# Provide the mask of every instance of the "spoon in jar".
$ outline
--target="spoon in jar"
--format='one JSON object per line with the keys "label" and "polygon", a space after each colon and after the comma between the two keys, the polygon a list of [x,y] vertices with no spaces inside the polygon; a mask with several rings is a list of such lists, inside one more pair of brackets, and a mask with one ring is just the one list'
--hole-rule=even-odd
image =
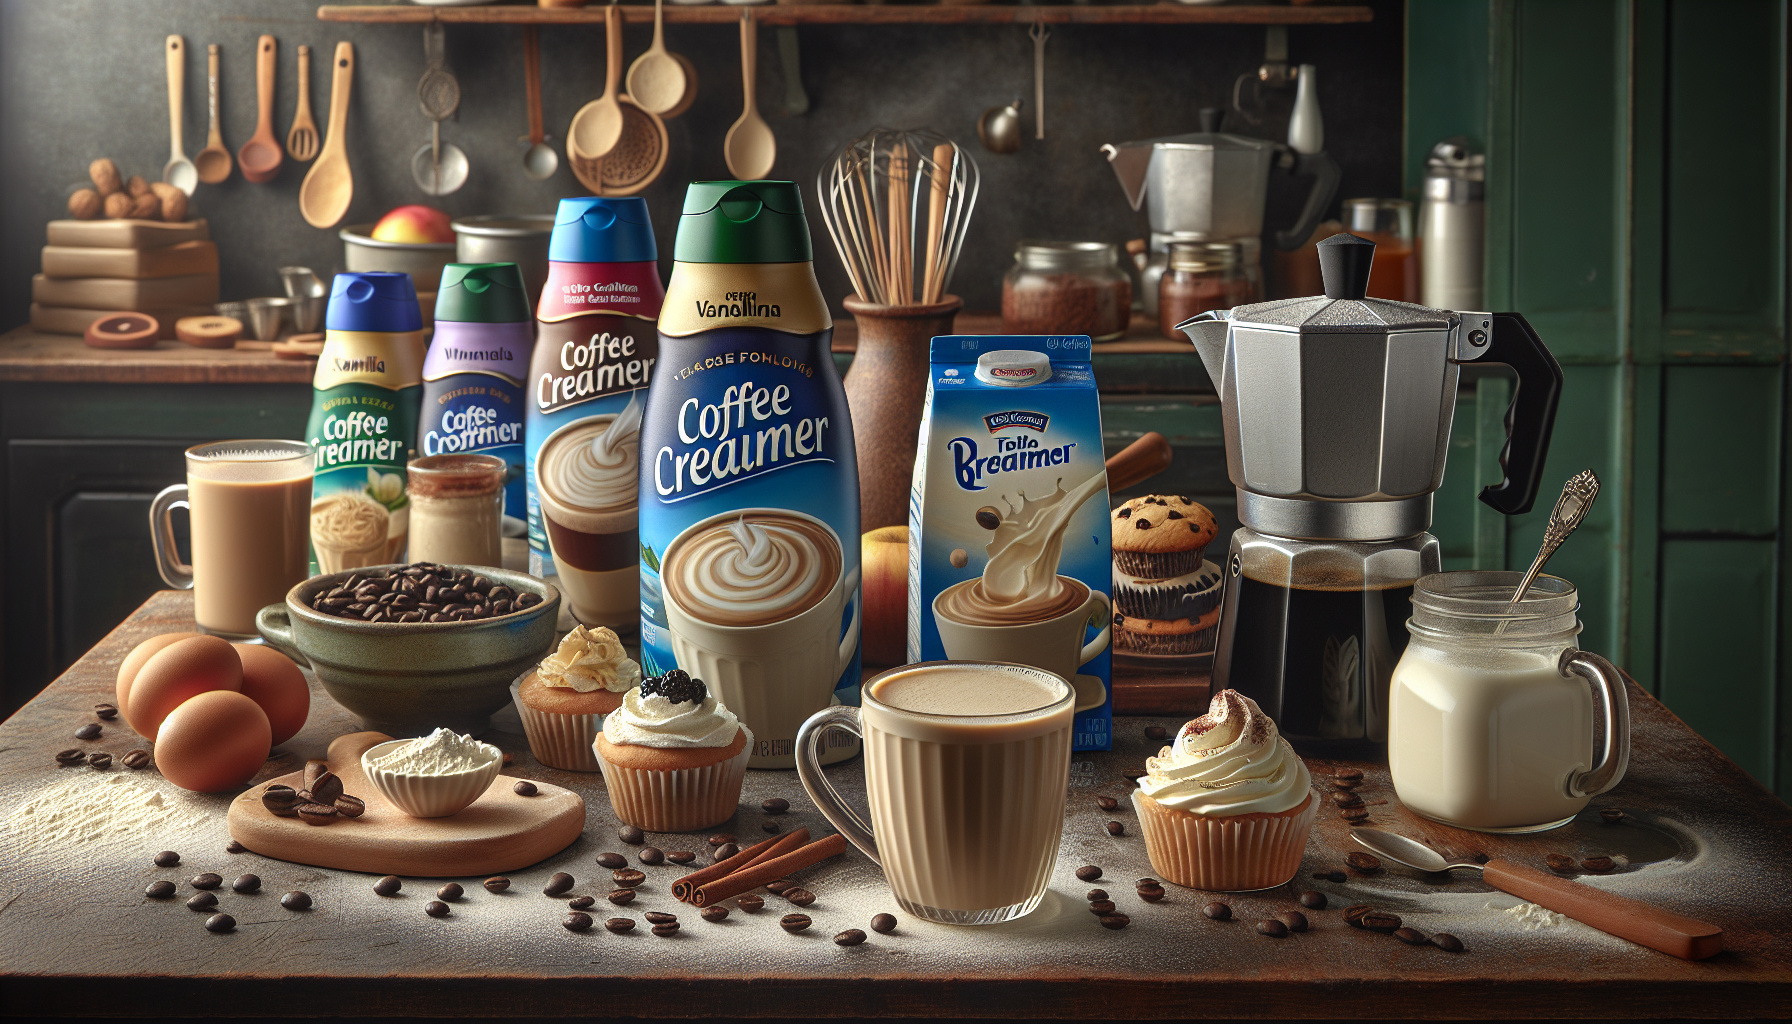
{"label": "spoon in jar", "polygon": [[[1589,469],[1576,474],[1567,481],[1551,513],[1540,550],[1516,588],[1508,607],[1508,614],[1515,612],[1526,593],[1534,583],[1553,554],[1586,519],[1600,489],[1600,483],[1595,473]],[[1510,617],[1501,624],[1498,631],[1503,633]]]}

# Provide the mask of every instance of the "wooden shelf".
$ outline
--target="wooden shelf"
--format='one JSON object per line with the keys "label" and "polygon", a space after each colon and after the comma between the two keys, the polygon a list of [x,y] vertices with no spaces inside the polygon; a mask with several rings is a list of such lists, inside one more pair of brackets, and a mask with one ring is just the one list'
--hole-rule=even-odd
{"label": "wooden shelf", "polygon": [[[751,6],[757,20],[764,25],[837,24],[902,25],[1003,24],[1255,24],[1269,25],[1358,23],[1372,20],[1372,10],[1365,6],[1188,5],[1173,3],[1130,5],[1061,5],[1041,6],[985,5],[874,5],[847,3],[769,4]],[[318,8],[317,17],[324,22],[421,24],[432,22],[476,24],[601,24],[605,18],[602,4],[579,8],[546,8],[518,5],[457,7],[324,5]],[[739,20],[743,6],[713,4],[701,6],[665,6],[665,21],[676,24],[732,24]],[[652,23],[652,5],[622,5],[623,21],[634,24]]]}

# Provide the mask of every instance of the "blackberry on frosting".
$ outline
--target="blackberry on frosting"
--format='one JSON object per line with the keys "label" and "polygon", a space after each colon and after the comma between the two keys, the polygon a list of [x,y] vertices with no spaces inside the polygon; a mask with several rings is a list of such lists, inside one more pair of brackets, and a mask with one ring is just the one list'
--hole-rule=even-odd
{"label": "blackberry on frosting", "polygon": [[693,678],[682,670],[673,669],[663,675],[644,678],[639,686],[643,697],[659,695],[672,704],[689,703],[701,704],[707,698],[707,688],[702,680]]}

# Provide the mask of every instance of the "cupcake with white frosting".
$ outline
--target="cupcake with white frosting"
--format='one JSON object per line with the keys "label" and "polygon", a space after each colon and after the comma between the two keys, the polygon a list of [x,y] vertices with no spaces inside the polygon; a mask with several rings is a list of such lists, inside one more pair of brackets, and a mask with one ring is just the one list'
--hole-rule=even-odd
{"label": "cupcake with white frosting", "polygon": [[591,772],[600,770],[591,745],[602,728],[606,716],[622,705],[625,694],[642,680],[640,666],[628,656],[620,637],[606,626],[591,630],[578,625],[562,639],[556,650],[512,685],[512,693],[534,756],[543,764],[560,769]]}
{"label": "cupcake with white frosting", "polygon": [[752,739],[750,731],[709,692],[704,682],[676,669],[662,676],[650,677],[627,693],[620,708],[606,717],[603,728],[592,744],[615,812],[624,823],[652,832],[681,832],[708,829],[727,821],[737,810]]}
{"label": "cupcake with white frosting", "polygon": [[1147,773],[1133,796],[1153,870],[1165,880],[1188,887],[1218,891],[1245,891],[1273,887],[1291,880],[1298,872],[1316,811],[1308,769],[1255,702],[1229,689],[1213,695],[1208,713],[1183,725],[1170,745],[1146,762]]}

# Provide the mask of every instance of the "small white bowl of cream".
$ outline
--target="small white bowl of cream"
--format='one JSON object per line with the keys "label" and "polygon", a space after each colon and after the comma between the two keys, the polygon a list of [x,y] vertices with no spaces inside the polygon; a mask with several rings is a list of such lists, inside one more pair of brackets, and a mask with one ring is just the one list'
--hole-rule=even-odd
{"label": "small white bowl of cream", "polygon": [[475,802],[491,785],[502,767],[502,753],[497,747],[440,727],[427,737],[382,742],[361,755],[363,772],[382,795],[407,815],[420,818],[444,817],[455,814]]}

